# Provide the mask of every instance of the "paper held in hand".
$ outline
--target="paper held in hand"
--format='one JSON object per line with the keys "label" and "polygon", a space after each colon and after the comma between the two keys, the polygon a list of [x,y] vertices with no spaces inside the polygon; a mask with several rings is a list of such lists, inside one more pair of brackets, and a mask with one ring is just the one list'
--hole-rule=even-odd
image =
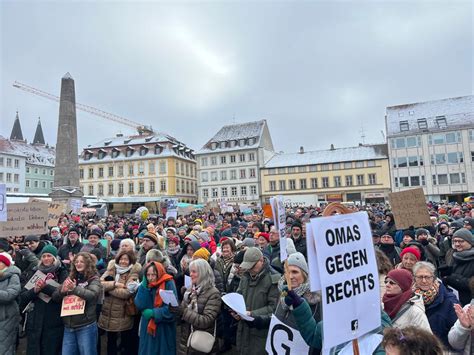
{"label": "paper held in hand", "polygon": [[68,316],[76,315],[80,314],[84,314],[85,310],[85,305],[86,301],[78,296],[74,295],[68,295],[63,298],[61,310],[61,317]]}
{"label": "paper held in hand", "polygon": [[242,295],[237,293],[229,293],[223,296],[222,297],[222,301],[234,311],[243,319],[248,321],[252,321],[255,319],[252,317],[247,315],[247,312],[245,302]]}
{"label": "paper held in hand", "polygon": [[[45,281],[47,285],[50,285],[54,287],[58,287],[61,285],[60,284],[53,280],[48,278],[49,274],[47,275],[42,272],[38,269],[35,273],[25,285],[24,288],[28,290],[29,290],[35,287],[36,282],[41,279]],[[49,303],[51,299],[51,297],[46,294],[42,292],[38,293],[38,297],[42,300],[47,303]]]}
{"label": "paper held in hand", "polygon": [[164,290],[160,289],[159,292],[160,297],[161,297],[164,304],[170,305],[173,307],[178,307],[178,302],[174,293],[172,290]]}
{"label": "paper held in hand", "polygon": [[186,288],[192,287],[191,286],[192,284],[191,277],[190,277],[186,275],[185,274],[184,284]]}

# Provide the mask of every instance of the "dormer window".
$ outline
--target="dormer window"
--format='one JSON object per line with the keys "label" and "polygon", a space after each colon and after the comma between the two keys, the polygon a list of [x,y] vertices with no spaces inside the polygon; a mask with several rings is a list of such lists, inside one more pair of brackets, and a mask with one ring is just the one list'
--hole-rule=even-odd
{"label": "dormer window", "polygon": [[442,129],[447,127],[447,123],[446,118],[445,116],[437,116],[436,119],[436,123],[438,128]]}
{"label": "dormer window", "polygon": [[88,152],[87,151],[84,155],[84,160],[90,160],[92,157],[92,153]]}
{"label": "dormer window", "polygon": [[124,142],[124,144],[126,144],[130,143],[131,139],[125,139]]}
{"label": "dormer window", "polygon": [[134,149],[130,147],[128,147],[126,151],[126,157],[130,157],[133,156],[134,152]]}
{"label": "dormer window", "polygon": [[102,159],[106,156],[106,152],[103,150],[99,150],[98,155],[98,159]]}
{"label": "dormer window", "polygon": [[143,156],[147,154],[148,152],[148,148],[143,146],[140,148],[139,155],[142,156]]}
{"label": "dormer window", "polygon": [[117,158],[119,156],[120,152],[118,149],[113,149],[111,154],[112,158]]}
{"label": "dormer window", "polygon": [[219,143],[221,149],[224,148],[226,148],[226,143],[227,142],[223,141]]}
{"label": "dormer window", "polygon": [[110,145],[112,141],[110,140],[106,141],[104,143],[105,147],[106,146]]}
{"label": "dormer window", "polygon": [[400,121],[400,132],[410,131],[409,130],[409,126],[408,121],[404,120],[406,121]]}
{"label": "dormer window", "polygon": [[160,153],[164,150],[163,149],[160,145],[156,145],[154,149],[154,153],[155,155],[162,154]]}
{"label": "dormer window", "polygon": [[152,137],[145,138],[145,142],[150,142],[152,140],[154,136],[150,136]]}
{"label": "dormer window", "polygon": [[249,139],[249,145],[254,145],[256,142],[256,138],[253,137]]}
{"label": "dormer window", "polygon": [[212,142],[211,145],[211,150],[213,150],[217,149],[217,142]]}
{"label": "dormer window", "polygon": [[239,146],[241,147],[245,145],[245,139],[240,139],[239,142]]}
{"label": "dormer window", "polygon": [[418,128],[424,130],[428,128],[427,122],[426,118],[422,118],[417,120],[418,126]]}
{"label": "dormer window", "polygon": [[232,148],[236,146],[237,142],[236,140],[231,140],[230,143],[230,147]]}

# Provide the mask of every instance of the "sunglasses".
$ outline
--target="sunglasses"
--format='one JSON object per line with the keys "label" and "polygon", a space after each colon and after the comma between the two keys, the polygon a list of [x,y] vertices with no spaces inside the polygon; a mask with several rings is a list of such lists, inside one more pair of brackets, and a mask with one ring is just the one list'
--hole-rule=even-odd
{"label": "sunglasses", "polygon": [[387,286],[387,284],[392,285],[399,285],[394,281],[389,279],[385,279],[384,282]]}

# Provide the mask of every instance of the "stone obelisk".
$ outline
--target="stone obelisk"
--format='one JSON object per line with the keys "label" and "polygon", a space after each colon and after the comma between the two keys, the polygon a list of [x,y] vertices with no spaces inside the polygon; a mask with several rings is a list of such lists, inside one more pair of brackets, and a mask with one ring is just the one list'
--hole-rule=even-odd
{"label": "stone obelisk", "polygon": [[69,73],[66,73],[61,81],[60,105],[59,110],[59,118],[57,136],[55,166],[54,186],[50,196],[54,201],[61,202],[70,202],[71,199],[79,199],[84,195],[80,189],[79,179],[78,148],[75,94],[75,84],[73,79]]}

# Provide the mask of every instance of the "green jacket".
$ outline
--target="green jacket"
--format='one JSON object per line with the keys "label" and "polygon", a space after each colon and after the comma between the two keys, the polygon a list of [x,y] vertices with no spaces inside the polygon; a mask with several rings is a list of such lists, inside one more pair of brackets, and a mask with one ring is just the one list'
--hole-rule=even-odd
{"label": "green jacket", "polygon": [[[314,319],[310,308],[307,302],[305,300],[302,304],[293,310],[293,315],[295,319],[301,335],[307,344],[312,347],[319,349],[322,349],[323,332],[323,320],[317,323]],[[382,335],[384,327],[389,327],[392,325],[389,317],[382,309],[382,315],[381,317],[382,325],[376,332]],[[373,355],[382,355],[386,353],[380,344],[379,347],[374,351]]]}
{"label": "green jacket", "polygon": [[250,311],[252,316],[260,317],[265,325],[259,328],[255,327],[251,322],[247,322],[243,320],[239,321],[237,333],[237,349],[239,354],[251,355],[266,354],[265,347],[266,340],[268,333],[268,325],[278,302],[279,297],[279,293],[277,285],[281,275],[271,268],[265,258],[265,263],[261,272],[253,279],[248,272],[242,276],[237,292],[243,295],[247,310]]}

